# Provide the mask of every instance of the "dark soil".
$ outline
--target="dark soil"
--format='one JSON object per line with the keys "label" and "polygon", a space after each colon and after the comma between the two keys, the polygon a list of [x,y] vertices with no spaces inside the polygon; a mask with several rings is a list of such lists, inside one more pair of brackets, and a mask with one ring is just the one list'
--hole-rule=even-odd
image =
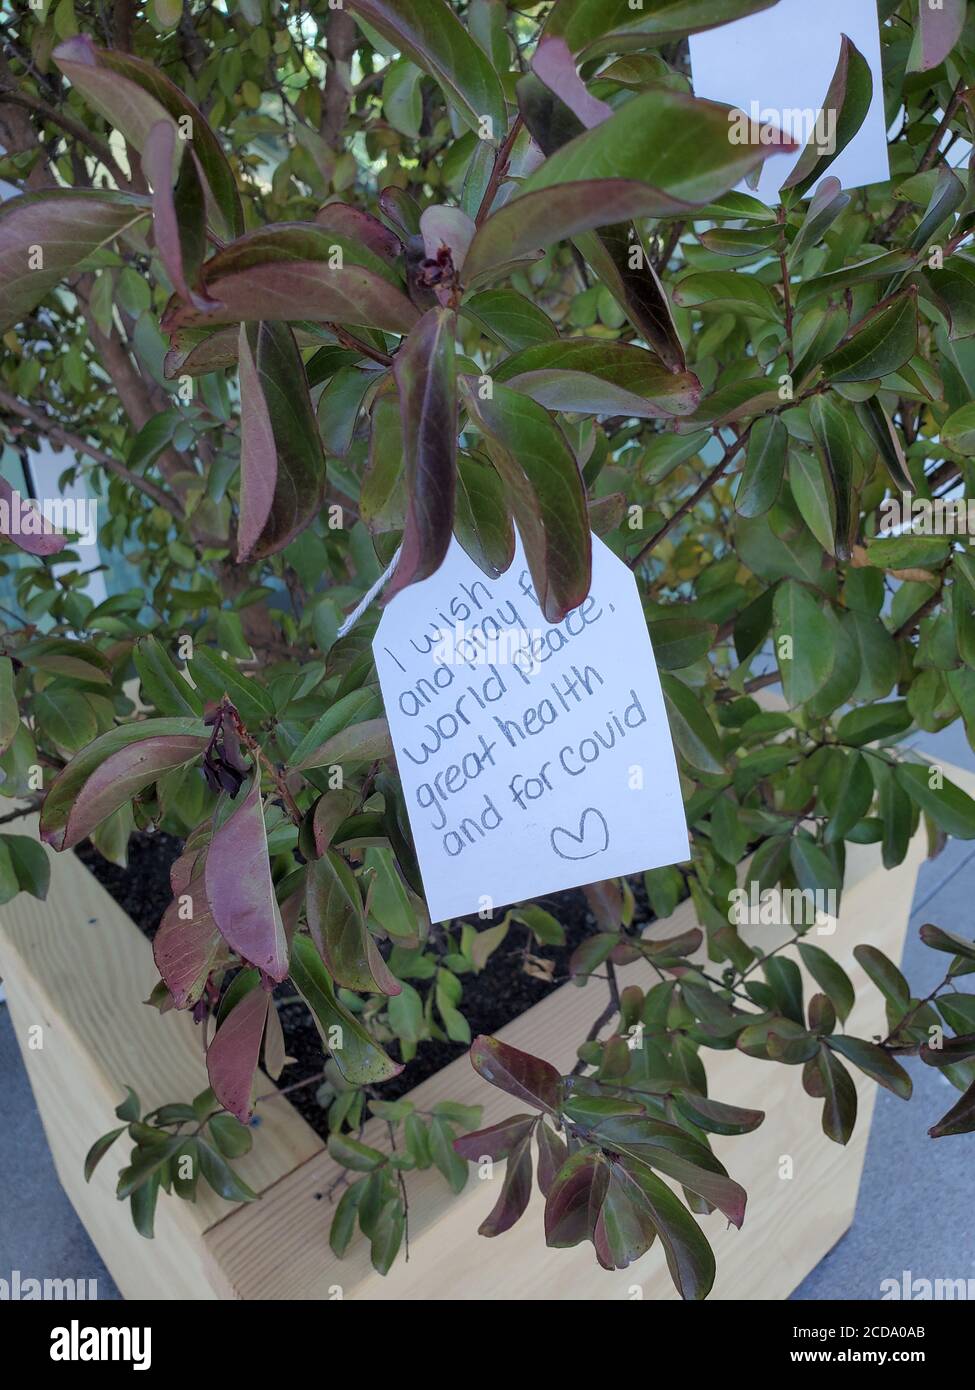
{"label": "dark soil", "polygon": [[[526,929],[515,922],[481,973],[464,975],[461,1009],[474,1035],[494,1033],[566,981],[571,952],[595,927],[583,892],[573,890],[538,901],[562,923],[566,937],[565,947],[541,947],[530,940]],[[148,938],[152,939],[171,897],[169,869],[181,850],[181,841],[163,833],[134,832],[130,840],[126,870],[108,862],[86,841],[74,852]],[[278,1084],[286,1087],[321,1075],[324,1060],[321,1040],[309,1013],[289,983],[275,990],[288,1053],[295,1060],[283,1071]],[[426,1041],[400,1075],[381,1086],[383,1099],[396,1099],[467,1051],[466,1045]],[[316,1101],[317,1086],[312,1079],[307,1086],[290,1091],[287,1098],[321,1136],[327,1138],[327,1111]],[[531,977],[523,970],[526,946],[534,956],[555,962],[552,982]],[[634,882],[639,918],[647,915],[641,885]],[[429,986],[424,982],[416,982],[422,994]]]}

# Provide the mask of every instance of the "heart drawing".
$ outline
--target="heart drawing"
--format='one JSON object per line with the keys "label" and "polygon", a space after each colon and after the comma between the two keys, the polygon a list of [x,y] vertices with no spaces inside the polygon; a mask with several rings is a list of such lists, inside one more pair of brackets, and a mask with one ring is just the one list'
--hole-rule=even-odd
{"label": "heart drawing", "polygon": [[584,810],[580,818],[578,834],[558,825],[551,832],[551,844],[554,851],[559,857],[569,860],[584,860],[604,852],[609,846],[609,829],[605,818],[601,812],[595,808],[589,807]]}

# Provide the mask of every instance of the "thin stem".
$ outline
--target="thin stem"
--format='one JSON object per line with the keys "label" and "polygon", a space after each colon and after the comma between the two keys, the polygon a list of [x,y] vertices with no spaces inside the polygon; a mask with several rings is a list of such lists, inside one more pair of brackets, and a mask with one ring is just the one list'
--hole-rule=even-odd
{"label": "thin stem", "polygon": [[65,429],[43,412],[25,404],[5,390],[0,389],[0,407],[31,422],[54,442],[82,453],[95,461],[161,506],[177,519],[182,519],[183,513],[178,501],[154,483],[132,472],[108,453],[90,444],[80,436]]}
{"label": "thin stem", "polygon": [[515,118],[507,135],[497,154],[492,172],[475,217],[475,223],[479,228],[490,211],[499,187],[508,169],[511,151],[523,124],[520,113]]}
{"label": "thin stem", "polygon": [[637,569],[652,549],[672,531],[678,524],[713,488],[723,475],[731,462],[747,441],[751,426],[737,439],[726,447],[723,457],[705,478],[691,496],[682,503],[668,520],[653,534],[633,560],[628,563],[631,570]]}

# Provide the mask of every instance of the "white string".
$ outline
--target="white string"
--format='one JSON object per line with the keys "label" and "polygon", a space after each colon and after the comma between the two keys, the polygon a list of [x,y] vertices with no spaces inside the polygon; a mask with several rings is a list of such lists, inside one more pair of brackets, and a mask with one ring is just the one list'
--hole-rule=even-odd
{"label": "white string", "polygon": [[379,578],[370,588],[356,607],[347,617],[338,630],[336,641],[347,635],[382,591],[389,581],[401,555],[402,544],[396,550],[387,568]]}

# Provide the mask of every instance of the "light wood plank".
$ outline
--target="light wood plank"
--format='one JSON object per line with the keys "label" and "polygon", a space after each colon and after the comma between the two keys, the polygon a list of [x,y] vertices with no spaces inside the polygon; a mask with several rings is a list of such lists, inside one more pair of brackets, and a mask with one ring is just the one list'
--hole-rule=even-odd
{"label": "light wood plank", "polygon": [[[213,1296],[203,1268],[202,1232],[228,1212],[230,1206],[202,1184],[199,1200],[193,1204],[162,1196],[158,1205],[157,1235],[152,1245],[134,1232],[128,1213],[114,1197],[115,1178],[125,1152],[123,1137],[86,1186],[82,1174],[84,1156],[94,1139],[119,1123],[113,1112],[131,1083],[146,1109],[168,1101],[189,1099],[208,1085],[200,1033],[186,1013],[161,1014],[143,1003],[157,978],[149,943],[73,853],[49,854],[52,861],[51,891],[45,904],[22,894],[0,909],[0,965],[13,1021],[59,1176],[115,1280],[128,1296],[183,1298]],[[317,1135],[286,1101],[261,1107],[253,1151],[239,1163],[239,1172],[256,1191],[263,1191],[323,1146]],[[17,832],[36,835],[36,816],[17,825]]]}

